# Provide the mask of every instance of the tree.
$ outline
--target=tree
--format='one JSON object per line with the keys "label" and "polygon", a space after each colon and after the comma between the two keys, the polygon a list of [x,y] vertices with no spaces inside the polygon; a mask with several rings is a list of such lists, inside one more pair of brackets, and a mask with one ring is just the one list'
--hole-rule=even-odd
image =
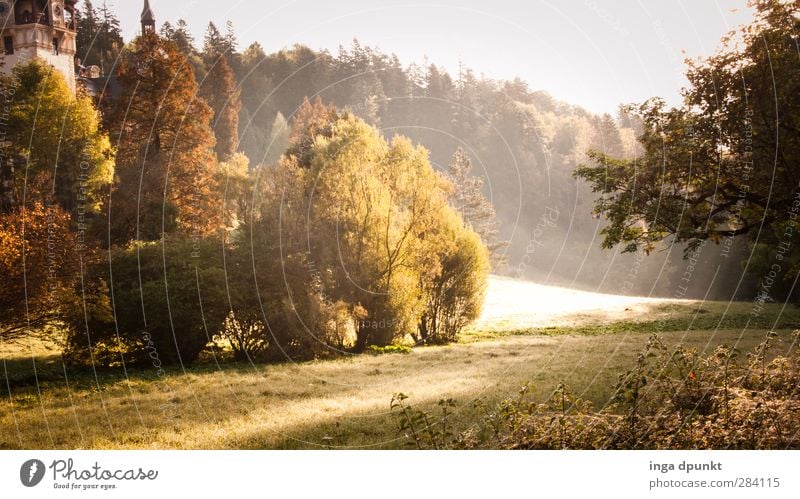
{"label": "tree", "polygon": [[220,329],[229,311],[221,247],[217,241],[206,239],[182,239],[143,243],[136,243],[124,248],[116,248],[111,252],[109,261],[97,263],[89,267],[85,280],[90,283],[97,283],[102,297],[105,283],[111,283],[114,301],[107,300],[91,314],[83,315],[84,305],[80,302],[69,323],[70,329],[66,351],[68,357],[75,362],[93,361],[102,364],[114,362],[162,364],[188,364],[195,360],[204,347]]}
{"label": "tree", "polygon": [[238,134],[239,113],[241,109],[240,93],[235,82],[233,72],[226,58],[220,57],[212,63],[200,88],[200,94],[211,107],[214,113],[212,124],[216,140],[216,154],[219,161],[226,161],[236,152],[238,143]]}
{"label": "tree", "polygon": [[119,139],[117,158],[118,180],[111,205],[112,243],[124,244],[131,240],[156,240],[166,233],[178,232],[196,237],[212,233],[220,227],[221,201],[214,193],[218,191],[213,183],[218,169],[214,154],[214,136],[211,126],[212,110],[204,100],[197,97],[197,86],[191,68],[174,44],[147,32],[137,39],[122,61],[118,77],[122,95],[115,101],[116,107],[109,118],[111,128]]}
{"label": "tree", "polygon": [[84,66],[95,65],[99,66],[103,72],[111,72],[124,46],[120,21],[108,7],[105,1],[100,9],[95,8],[90,0],[85,0],[83,9],[77,11],[76,55]]}
{"label": "tree", "polygon": [[86,217],[99,211],[114,173],[114,157],[108,136],[101,131],[99,115],[90,97],[80,93],[76,98],[62,74],[39,59],[15,65],[9,78],[2,79],[3,93],[13,92],[8,118],[7,152],[13,157],[24,158],[24,168],[17,169],[13,197],[17,203],[34,199],[45,205],[54,202],[76,217],[76,222],[88,223]]}
{"label": "tree", "polygon": [[422,281],[421,285],[426,301],[425,309],[419,321],[417,340],[423,343],[448,343],[456,340],[458,335],[465,326],[477,319],[481,311],[485,295],[489,270],[489,254],[480,237],[472,230],[464,226],[463,221],[453,212],[443,212],[440,219],[441,225],[437,236],[450,243],[440,251],[440,259],[437,273]]}
{"label": "tree", "polygon": [[226,55],[226,52],[229,47],[225,37],[219,30],[213,22],[209,22],[204,38],[203,49],[203,53],[204,59],[208,62],[213,61],[222,56]]}
{"label": "tree", "polygon": [[498,222],[493,205],[483,194],[483,179],[472,175],[472,164],[468,154],[460,147],[454,154],[448,166],[448,178],[453,185],[453,189],[450,198],[450,203],[469,227],[477,233],[488,249],[495,264],[501,264],[504,260],[504,256],[499,253],[509,244],[498,239],[499,235]]}
{"label": "tree", "polygon": [[623,244],[626,251],[652,251],[658,242],[669,237],[678,242],[686,242],[690,251],[706,240],[720,242],[726,238],[758,232],[780,236],[771,231],[787,221],[798,193],[800,140],[796,118],[800,112],[800,68],[797,64],[797,33],[800,28],[800,7],[797,3],[774,0],[753,1],[756,12],[754,23],[739,30],[738,36],[725,37],[725,48],[714,56],[689,64],[687,75],[690,85],[684,92],[684,106],[669,109],[661,99],[653,99],[639,106],[629,107],[641,119],[643,132],[639,140],[643,149],[642,157],[622,160],[596,151],[589,154],[595,164],[578,168],[575,175],[586,179],[600,196],[595,203],[595,212],[605,216],[609,223],[603,230],[605,248]]}
{"label": "tree", "polygon": [[189,29],[188,25],[185,20],[179,19],[174,26],[169,22],[165,22],[162,26],[160,32],[162,37],[170,41],[175,44],[180,52],[188,56],[196,53],[195,42],[194,38]]}
{"label": "tree", "polygon": [[287,149],[289,142],[289,138],[290,128],[282,113],[278,112],[272,124],[268,144],[268,148],[265,159],[268,164],[276,162]]}
{"label": "tree", "polygon": [[329,140],[318,136],[311,149],[310,182],[306,199],[311,199],[308,231],[311,238],[312,258],[324,269],[322,286],[326,295],[351,305],[351,313],[358,321],[354,350],[361,351],[371,344],[382,346],[401,338],[417,326],[424,302],[419,293],[419,282],[436,270],[439,240],[428,235],[437,224],[440,212],[446,208],[447,183],[429,164],[426,150],[412,145],[408,139],[396,136],[389,144],[372,127],[352,116],[345,116],[331,125]]}
{"label": "tree", "polygon": [[287,156],[293,157],[299,167],[310,168],[313,157],[313,151],[314,143],[317,137],[330,137],[333,132],[333,124],[339,119],[340,115],[334,106],[322,104],[322,100],[318,95],[313,104],[305,97],[293,120],[291,132],[289,136],[289,146],[286,152]]}
{"label": "tree", "polygon": [[48,207],[38,201],[33,201],[27,207],[19,206],[0,216],[0,273],[3,277],[3,284],[0,288],[0,342],[13,341],[34,333],[40,333],[61,324],[68,312],[64,306],[71,298],[80,268],[80,258],[82,250],[75,233],[70,230],[70,216],[56,205]]}
{"label": "tree", "polygon": [[319,102],[313,105],[307,102],[293,123],[288,149],[275,165],[264,166],[257,174],[253,209],[235,240],[231,270],[244,276],[235,278],[236,288],[231,292],[234,313],[248,324],[264,323],[268,358],[320,356],[346,348],[359,353],[371,345],[386,346],[416,331],[443,265],[449,269],[439,287],[444,308],[436,310],[443,328],[450,336],[475,314],[481,301],[480,273],[485,283],[486,270],[477,263],[460,274],[458,267],[486,254],[476,234],[464,228],[459,216],[447,203],[450,184],[431,167],[426,150],[399,136],[388,143],[375,128],[360,119]]}
{"label": "tree", "polygon": [[622,157],[624,154],[624,148],[617,123],[607,112],[596,119],[596,126],[597,134],[593,141],[592,148],[594,150],[600,151],[611,157]]}

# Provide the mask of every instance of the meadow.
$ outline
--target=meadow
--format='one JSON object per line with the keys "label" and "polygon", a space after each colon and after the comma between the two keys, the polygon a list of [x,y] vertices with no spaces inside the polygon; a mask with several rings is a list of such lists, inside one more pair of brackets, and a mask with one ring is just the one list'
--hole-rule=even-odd
{"label": "meadow", "polygon": [[[1,347],[3,396],[0,400],[0,448],[90,448],[231,449],[300,448],[406,448],[409,442],[398,430],[398,416],[389,409],[393,394],[403,392],[418,409],[433,410],[441,398],[454,399],[453,426],[466,428],[476,423],[471,408],[476,401],[492,404],[511,396],[529,382],[534,399],[545,400],[562,380],[577,395],[600,409],[609,403],[618,375],[631,367],[651,333],[659,333],[668,346],[685,345],[706,353],[723,343],[745,351],[753,349],[770,329],[778,333],[776,356],[789,350],[791,330],[800,328],[800,310],[794,307],[767,303],[762,314],[754,317],[752,303],[701,302],[615,297],[586,293],[576,303],[574,291],[529,284],[528,295],[518,298],[519,283],[493,278],[487,302],[488,310],[454,345],[416,347],[405,353],[367,354],[294,364],[235,363],[210,352],[193,366],[168,368],[162,374],[154,367],[73,370],[64,365],[60,353],[51,346],[34,340]],[[497,305],[509,291],[519,300],[515,314],[506,309],[507,321],[497,314]],[[572,313],[568,304],[561,309],[541,300],[573,300]]]}

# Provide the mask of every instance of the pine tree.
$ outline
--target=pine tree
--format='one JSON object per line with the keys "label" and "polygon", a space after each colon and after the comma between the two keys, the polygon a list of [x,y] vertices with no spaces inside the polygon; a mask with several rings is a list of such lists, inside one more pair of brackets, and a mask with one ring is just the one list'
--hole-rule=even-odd
{"label": "pine tree", "polygon": [[213,132],[210,124],[213,112],[203,99],[197,99],[197,85],[190,66],[173,43],[150,33],[139,36],[123,60],[118,77],[122,92],[109,119],[114,136],[119,138],[117,158],[118,184],[111,203],[112,243],[123,244],[133,239],[158,240],[164,233],[179,232],[196,236],[211,233],[220,226],[215,215],[220,213],[220,202],[213,194],[216,169]]}
{"label": "pine tree", "polygon": [[596,150],[613,157],[622,157],[624,153],[624,148],[617,123],[611,115],[607,113],[596,119],[597,135],[592,144],[592,150]]}
{"label": "pine tree", "polygon": [[209,104],[214,112],[214,117],[212,122],[216,140],[216,153],[219,161],[226,161],[236,152],[238,143],[238,135],[239,113],[241,109],[240,92],[236,85],[233,72],[230,65],[225,57],[221,57],[213,62],[200,88],[200,94]]}
{"label": "pine tree", "polygon": [[225,37],[221,34],[219,30],[213,22],[209,22],[204,38],[203,51],[203,57],[208,62],[216,59],[225,54],[228,47]]}
{"label": "pine tree", "polygon": [[110,73],[124,45],[120,22],[106,2],[99,9],[94,7],[90,0],[86,0],[82,12],[78,11],[76,43],[76,55],[84,66],[98,65],[104,73]]}
{"label": "pine tree", "polygon": [[237,53],[238,45],[238,41],[235,34],[235,30],[232,21],[228,20],[226,23],[226,32],[223,38],[224,45],[226,54],[233,54]]}
{"label": "pine tree", "polygon": [[452,183],[454,188],[451,195],[450,203],[469,227],[477,233],[491,254],[492,262],[496,265],[504,263],[505,258],[500,252],[507,246],[509,242],[499,240],[499,225],[493,205],[483,194],[483,179],[472,175],[472,164],[468,154],[460,147],[454,154],[448,168],[447,176]]}
{"label": "pine tree", "polygon": [[174,27],[169,21],[164,23],[160,31],[162,37],[174,43],[183,54],[187,55],[196,54],[195,41],[191,33],[185,20],[179,19]]}
{"label": "pine tree", "polygon": [[269,141],[267,147],[266,160],[267,164],[271,164],[277,162],[280,157],[284,154],[288,146],[290,129],[287,121],[282,113],[278,112],[272,124]]}

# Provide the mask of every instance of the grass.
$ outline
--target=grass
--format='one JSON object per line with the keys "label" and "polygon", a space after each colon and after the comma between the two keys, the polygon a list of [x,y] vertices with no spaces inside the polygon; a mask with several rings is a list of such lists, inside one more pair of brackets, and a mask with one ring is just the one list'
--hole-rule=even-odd
{"label": "grass", "polygon": [[[688,303],[659,305],[606,324],[592,314],[553,327],[505,330],[498,327],[469,331],[458,345],[415,348],[403,355],[365,355],[299,364],[253,365],[242,363],[217,363],[212,359],[186,369],[172,368],[160,379],[154,369],[82,371],[66,370],[58,353],[37,342],[3,347],[0,351],[3,396],[0,400],[0,448],[325,448],[329,447],[402,448],[405,442],[397,436],[397,419],[388,411],[392,393],[405,392],[415,407],[431,410],[439,399],[451,397],[457,401],[454,424],[469,425],[469,405],[478,398],[492,403],[510,395],[530,381],[537,397],[544,400],[562,379],[579,395],[602,408],[608,401],[619,373],[629,369],[651,332],[659,332],[670,346],[680,343],[708,352],[723,342],[747,351],[761,341],[767,329],[775,329],[784,341],[800,323],[799,311],[768,304],[763,317],[752,319],[749,304]],[[787,340],[776,348],[776,354],[784,353],[790,344]]]}

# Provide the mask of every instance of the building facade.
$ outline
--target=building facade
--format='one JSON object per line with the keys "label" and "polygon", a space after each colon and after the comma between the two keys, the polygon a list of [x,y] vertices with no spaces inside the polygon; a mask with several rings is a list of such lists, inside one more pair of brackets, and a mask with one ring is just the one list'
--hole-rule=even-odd
{"label": "building facade", "polygon": [[7,74],[19,62],[30,60],[37,57],[45,61],[64,74],[68,83],[74,91],[76,87],[75,66],[76,42],[76,28],[75,5],[78,0],[0,0],[0,26],[3,43],[2,72]]}

